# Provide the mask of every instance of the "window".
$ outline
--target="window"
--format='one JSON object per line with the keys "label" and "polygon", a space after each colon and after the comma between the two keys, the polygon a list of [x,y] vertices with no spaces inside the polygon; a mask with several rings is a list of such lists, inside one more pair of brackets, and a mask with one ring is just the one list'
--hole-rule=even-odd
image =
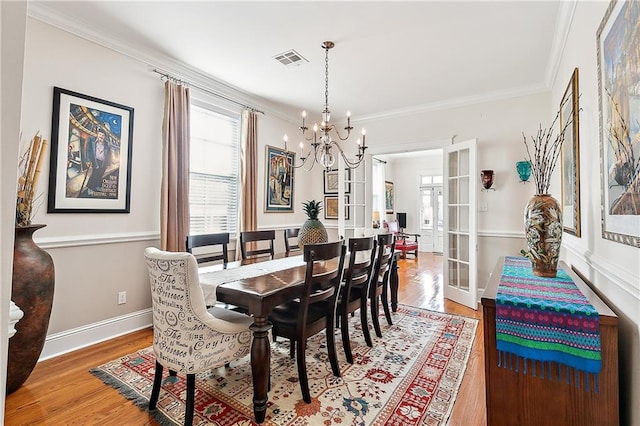
{"label": "window", "polygon": [[222,113],[191,104],[190,181],[190,234],[198,234],[228,232],[235,235],[238,225],[238,205],[240,186],[239,179],[240,117]]}

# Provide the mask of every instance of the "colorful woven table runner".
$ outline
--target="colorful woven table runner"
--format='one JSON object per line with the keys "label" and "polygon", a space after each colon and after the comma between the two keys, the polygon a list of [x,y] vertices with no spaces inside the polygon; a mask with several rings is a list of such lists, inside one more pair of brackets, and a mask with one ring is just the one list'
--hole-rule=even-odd
{"label": "colorful woven table runner", "polygon": [[[599,325],[599,315],[566,272],[559,267],[556,278],[537,277],[532,274],[530,260],[524,257],[516,257],[506,256],[496,296],[496,332],[497,346],[501,366],[518,369],[520,365],[519,356],[524,359],[523,371],[527,374],[527,360],[531,360],[532,375],[536,375],[536,361],[542,362],[538,372],[542,378],[546,375],[551,378],[551,362],[558,363],[557,377],[561,378],[560,364],[567,366],[565,376],[568,384],[571,375],[569,369],[575,369],[576,385],[578,385],[578,371],[595,375],[601,370],[601,359]],[[589,375],[585,373],[585,387],[589,388]],[[594,382],[597,392],[597,378]],[[516,356],[515,363],[511,357]]]}

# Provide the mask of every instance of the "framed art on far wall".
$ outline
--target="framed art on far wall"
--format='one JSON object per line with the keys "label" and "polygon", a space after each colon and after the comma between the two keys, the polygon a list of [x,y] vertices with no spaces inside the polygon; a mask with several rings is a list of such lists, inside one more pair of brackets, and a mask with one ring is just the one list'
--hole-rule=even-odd
{"label": "framed art on far wall", "polygon": [[[324,218],[327,219],[338,219],[338,214],[339,210],[338,203],[338,196],[324,196],[324,213],[325,211]],[[349,208],[347,204],[349,203],[349,196],[345,195],[345,220],[349,220]]]}
{"label": "framed art on far wall", "polygon": [[133,108],[109,101],[54,87],[53,102],[48,207],[48,213],[130,213],[131,164],[133,139]]}
{"label": "framed art on far wall", "polygon": [[[323,180],[324,192],[326,194],[338,194],[339,189],[338,174],[338,170],[329,170],[331,171],[324,170],[323,172],[324,182]],[[345,169],[345,174],[344,178],[346,183],[345,184],[345,193],[350,193],[351,191],[350,187],[351,171],[350,169]]]}
{"label": "framed art on far wall", "polygon": [[385,201],[386,213],[389,214],[393,214],[394,210],[394,191],[393,182],[387,181],[385,181]]}
{"label": "framed art on far wall", "polygon": [[566,124],[571,120],[570,129],[565,130],[565,137],[561,149],[561,169],[562,183],[561,187],[562,193],[561,203],[563,216],[562,220],[564,231],[577,237],[581,237],[580,191],[579,134],[579,109],[578,68],[575,68],[573,72],[567,88],[560,103],[560,129],[564,129]]}
{"label": "framed art on far wall", "polygon": [[640,119],[640,97],[637,92],[640,85],[640,61],[631,52],[636,52],[640,42],[640,1],[611,1],[597,32],[598,80],[599,105],[601,180],[601,216],[602,238],[640,248]]}
{"label": "framed art on far wall", "polygon": [[294,163],[295,157],[295,153],[271,146],[266,146],[266,165],[265,172],[266,176],[265,201],[265,212],[293,212],[294,178],[294,169],[290,166]]}

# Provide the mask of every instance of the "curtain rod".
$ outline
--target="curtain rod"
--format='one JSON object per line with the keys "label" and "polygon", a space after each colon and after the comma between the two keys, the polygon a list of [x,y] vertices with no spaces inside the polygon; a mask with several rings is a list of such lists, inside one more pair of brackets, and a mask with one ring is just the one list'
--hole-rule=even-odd
{"label": "curtain rod", "polygon": [[167,79],[173,80],[173,81],[186,84],[214,96],[225,100],[241,106],[246,109],[248,109],[256,113],[265,114],[264,112],[254,107],[250,106],[221,94],[213,91],[207,88],[197,84],[191,83],[171,75],[168,73],[155,68],[151,70],[158,74]]}

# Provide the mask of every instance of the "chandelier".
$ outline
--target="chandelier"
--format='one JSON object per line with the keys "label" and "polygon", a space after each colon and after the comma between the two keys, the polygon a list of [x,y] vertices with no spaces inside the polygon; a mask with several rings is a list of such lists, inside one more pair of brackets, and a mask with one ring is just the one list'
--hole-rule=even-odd
{"label": "chandelier", "polygon": [[[305,156],[304,153],[304,142],[300,142],[300,157],[301,163],[297,165],[291,163],[291,167],[298,168],[305,166],[307,160],[311,161],[310,166],[303,168],[309,172],[317,162],[327,170],[332,169],[338,154],[342,157],[346,168],[351,169],[357,168],[363,160],[366,148],[365,139],[366,132],[362,128],[362,141],[358,138],[356,142],[358,146],[357,154],[354,159],[348,158],[343,149],[334,137],[344,142],[348,140],[352,130],[350,112],[347,112],[347,124],[344,128],[345,134],[341,135],[336,125],[330,122],[331,116],[328,99],[329,63],[329,50],[335,46],[334,42],[330,41],[326,41],[321,45],[325,52],[325,102],[320,125],[314,123],[312,135],[307,133],[308,128],[305,123],[306,117],[306,111],[302,111],[302,125],[299,127],[302,133],[302,137],[310,143],[310,147]],[[284,136],[284,146],[286,152],[288,139],[286,133]]]}

